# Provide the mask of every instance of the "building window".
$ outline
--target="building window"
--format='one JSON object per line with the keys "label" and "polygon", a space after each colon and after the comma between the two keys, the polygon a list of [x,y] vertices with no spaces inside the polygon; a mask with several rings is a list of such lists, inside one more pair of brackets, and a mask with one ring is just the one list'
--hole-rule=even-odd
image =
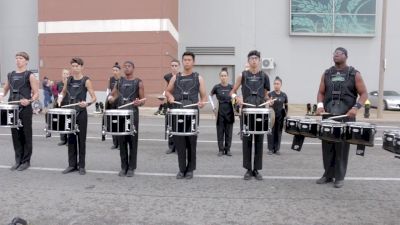
{"label": "building window", "polygon": [[375,35],[376,11],[376,0],[291,0],[290,3],[290,35],[337,36],[368,36],[370,37]]}

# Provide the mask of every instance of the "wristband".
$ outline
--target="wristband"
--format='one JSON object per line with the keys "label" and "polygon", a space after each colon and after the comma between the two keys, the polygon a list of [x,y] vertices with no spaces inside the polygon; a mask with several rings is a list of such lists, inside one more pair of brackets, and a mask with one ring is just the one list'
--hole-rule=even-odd
{"label": "wristband", "polygon": [[361,109],[362,108],[362,104],[358,102],[352,107],[354,108]]}
{"label": "wristband", "polygon": [[317,103],[317,108],[324,108],[324,106],[322,102],[318,102],[320,103]]}

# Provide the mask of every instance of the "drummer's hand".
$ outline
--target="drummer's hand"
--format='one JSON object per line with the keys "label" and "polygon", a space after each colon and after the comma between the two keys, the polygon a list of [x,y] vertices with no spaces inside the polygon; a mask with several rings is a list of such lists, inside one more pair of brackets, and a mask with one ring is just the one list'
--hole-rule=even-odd
{"label": "drummer's hand", "polygon": [[172,102],[173,104],[175,100],[173,96],[171,96],[168,98],[168,102],[172,104]]}
{"label": "drummer's hand", "polygon": [[237,96],[235,97],[236,103],[240,106],[242,106],[243,101],[242,97]]}
{"label": "drummer's hand", "polygon": [[346,114],[347,116],[351,118],[355,118],[357,114],[358,110],[358,109],[354,107],[350,109]]}
{"label": "drummer's hand", "polygon": [[317,108],[316,115],[320,116],[321,115],[325,113],[325,112],[324,108],[320,107],[322,108]]}
{"label": "drummer's hand", "polygon": [[199,108],[203,108],[205,105],[205,103],[201,101],[200,101],[196,104],[198,104]]}
{"label": "drummer's hand", "polygon": [[87,101],[81,101],[79,104],[79,105],[81,108],[85,108],[89,105],[85,102]]}
{"label": "drummer's hand", "polygon": [[275,99],[272,98],[268,100],[269,102],[269,106],[273,106],[275,101],[272,101]]}
{"label": "drummer's hand", "polygon": [[213,112],[216,117],[217,117],[218,113],[216,109],[213,109]]}
{"label": "drummer's hand", "polygon": [[134,105],[136,106],[140,106],[142,102],[139,98],[136,98],[133,102]]}
{"label": "drummer's hand", "polygon": [[23,106],[27,106],[31,103],[30,102],[29,100],[24,98],[25,99],[21,99],[20,102],[20,104]]}
{"label": "drummer's hand", "polygon": [[114,101],[113,95],[112,97],[111,95],[107,97],[107,101],[110,103],[113,103]]}

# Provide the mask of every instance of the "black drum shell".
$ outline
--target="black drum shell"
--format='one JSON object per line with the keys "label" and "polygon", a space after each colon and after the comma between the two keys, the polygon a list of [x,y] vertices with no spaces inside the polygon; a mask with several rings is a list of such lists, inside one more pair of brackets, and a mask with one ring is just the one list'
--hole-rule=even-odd
{"label": "black drum shell", "polygon": [[382,139],[383,143],[382,148],[385,150],[398,154],[400,154],[400,134],[396,133],[384,133]]}
{"label": "black drum shell", "polygon": [[285,132],[289,134],[295,135],[299,135],[300,134],[299,125],[300,120],[299,119],[285,118],[285,123],[284,128],[285,126]]}
{"label": "black drum shell", "polygon": [[299,124],[299,134],[305,136],[305,137],[316,138],[318,137],[318,123],[310,122],[312,123],[300,121]]}
{"label": "black drum shell", "polygon": [[247,128],[249,132],[267,132],[269,129],[269,114],[244,114],[243,117],[242,122],[243,120],[243,125]]}
{"label": "black drum shell", "polygon": [[[18,107],[12,108],[13,107],[8,107],[6,108],[1,108],[0,111],[0,127],[17,127],[18,125],[19,115],[19,111]],[[11,114],[13,114],[12,118],[9,118],[10,113]],[[8,105],[6,106],[10,106],[12,105]]]}
{"label": "black drum shell", "polygon": [[374,140],[376,131],[375,128],[369,127],[364,128],[362,127],[347,126],[346,128],[345,135],[346,142],[351,143],[349,144],[362,145],[372,147],[374,146]]}
{"label": "black drum shell", "polygon": [[344,133],[344,127],[338,126],[333,126],[327,125],[325,126],[322,124],[319,125],[318,138],[325,141],[334,142],[341,142],[343,141]]}
{"label": "black drum shell", "polygon": [[[53,113],[49,111],[46,115],[46,128],[49,132],[64,133],[72,133],[75,131],[76,121],[76,114],[61,114]],[[70,120],[68,128],[67,130],[66,123],[67,120]]]}

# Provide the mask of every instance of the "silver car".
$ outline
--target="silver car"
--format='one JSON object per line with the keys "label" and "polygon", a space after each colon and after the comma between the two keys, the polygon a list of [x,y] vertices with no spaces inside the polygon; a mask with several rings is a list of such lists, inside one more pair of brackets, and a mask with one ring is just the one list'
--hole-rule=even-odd
{"label": "silver car", "polygon": [[[400,95],[398,92],[394,91],[384,91],[384,109],[387,110],[391,110],[395,109],[400,110]],[[371,103],[371,107],[376,108],[378,107],[378,91],[374,91],[369,93],[369,99]]]}

